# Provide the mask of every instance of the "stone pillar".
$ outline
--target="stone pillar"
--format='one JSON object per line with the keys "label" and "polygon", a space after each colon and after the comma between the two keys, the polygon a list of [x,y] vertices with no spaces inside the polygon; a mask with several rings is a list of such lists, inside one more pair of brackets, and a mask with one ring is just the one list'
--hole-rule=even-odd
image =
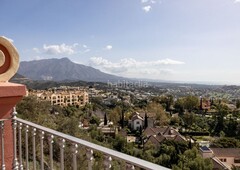
{"label": "stone pillar", "polygon": [[[0,37],[0,119],[7,119],[11,118],[12,114],[13,108],[21,99],[26,93],[26,89],[24,85],[12,83],[9,83],[8,80],[17,72],[19,65],[19,56],[17,51],[15,47],[6,38]],[[4,160],[6,168],[7,169],[12,169],[13,159],[14,159],[13,154],[13,140],[12,123],[11,119],[9,120],[4,121]],[[2,165],[2,151],[1,147],[0,147],[0,162]],[[1,142],[0,140],[0,146],[1,146]]]}

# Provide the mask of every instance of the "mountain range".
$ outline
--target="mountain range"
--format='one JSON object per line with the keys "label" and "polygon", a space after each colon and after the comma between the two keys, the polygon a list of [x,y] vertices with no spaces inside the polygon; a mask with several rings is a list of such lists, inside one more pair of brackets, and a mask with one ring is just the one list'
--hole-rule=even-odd
{"label": "mountain range", "polygon": [[109,74],[102,72],[99,70],[89,66],[86,66],[82,64],[78,64],[73,62],[67,58],[63,58],[59,59],[54,58],[52,59],[47,59],[28,61],[22,61],[19,68],[18,73],[19,74],[33,80],[41,80],[62,81],[79,81],[79,80],[91,82],[108,82],[106,81],[114,82],[125,79],[127,78],[125,78]]}
{"label": "mountain range", "polygon": [[[52,59],[47,59],[28,61],[21,61],[18,72],[10,81],[16,83],[26,84],[30,88],[44,89],[46,88],[55,87],[59,85],[69,85],[68,83],[76,84],[76,86],[81,85],[92,85],[91,83],[97,82],[101,83],[111,82],[115,83],[128,82],[147,82],[154,86],[165,86],[165,85],[169,86],[173,85],[174,86],[184,86],[186,85],[197,86],[198,83],[174,82],[165,81],[161,80],[156,81],[148,79],[143,80],[126,78],[113,75],[102,72],[99,70],[92,67],[79,64],[73,62],[67,58],[63,58],[59,59],[54,58]],[[205,84],[200,83],[199,86],[203,86]]]}

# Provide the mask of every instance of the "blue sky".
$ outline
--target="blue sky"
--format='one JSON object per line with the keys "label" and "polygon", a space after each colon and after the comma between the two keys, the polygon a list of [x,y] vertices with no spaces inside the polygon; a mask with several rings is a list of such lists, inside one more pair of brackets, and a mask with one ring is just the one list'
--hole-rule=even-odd
{"label": "blue sky", "polygon": [[52,58],[60,58],[67,57],[74,62],[92,66],[105,72],[126,77],[157,79],[162,80],[232,84],[240,84],[240,0],[100,0],[54,0],[50,1],[38,0],[1,0],[0,11],[0,35],[10,38],[19,51],[21,61],[25,61]]}

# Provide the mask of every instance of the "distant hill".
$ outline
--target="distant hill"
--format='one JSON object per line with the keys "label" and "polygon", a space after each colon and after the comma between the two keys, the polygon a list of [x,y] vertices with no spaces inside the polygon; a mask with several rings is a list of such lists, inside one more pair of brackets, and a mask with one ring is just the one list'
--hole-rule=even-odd
{"label": "distant hill", "polygon": [[26,77],[18,73],[17,73],[10,79],[25,79]]}
{"label": "distant hill", "polygon": [[92,67],[74,63],[67,58],[64,58],[60,59],[48,59],[29,61],[24,61],[20,63],[20,66],[18,72],[19,74],[23,75],[28,78],[34,80],[41,80],[62,81],[77,81],[82,80],[80,81],[97,82],[102,82],[113,81],[115,82],[119,80],[123,80],[124,78],[105,73],[102,72]]}
{"label": "distant hill", "polygon": [[15,83],[23,83],[27,81],[29,81],[29,79],[22,75],[18,73],[17,73],[8,81]]}

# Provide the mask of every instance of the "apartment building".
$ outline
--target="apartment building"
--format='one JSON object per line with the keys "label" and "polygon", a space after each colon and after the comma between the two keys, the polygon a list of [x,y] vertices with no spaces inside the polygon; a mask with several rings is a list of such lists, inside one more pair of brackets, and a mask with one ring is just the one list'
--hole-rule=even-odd
{"label": "apartment building", "polygon": [[69,105],[80,106],[78,107],[86,105],[89,101],[89,97],[87,91],[83,89],[78,89],[80,90],[56,90],[40,91],[36,91],[31,93],[41,99],[50,101],[52,105],[69,106]]}

